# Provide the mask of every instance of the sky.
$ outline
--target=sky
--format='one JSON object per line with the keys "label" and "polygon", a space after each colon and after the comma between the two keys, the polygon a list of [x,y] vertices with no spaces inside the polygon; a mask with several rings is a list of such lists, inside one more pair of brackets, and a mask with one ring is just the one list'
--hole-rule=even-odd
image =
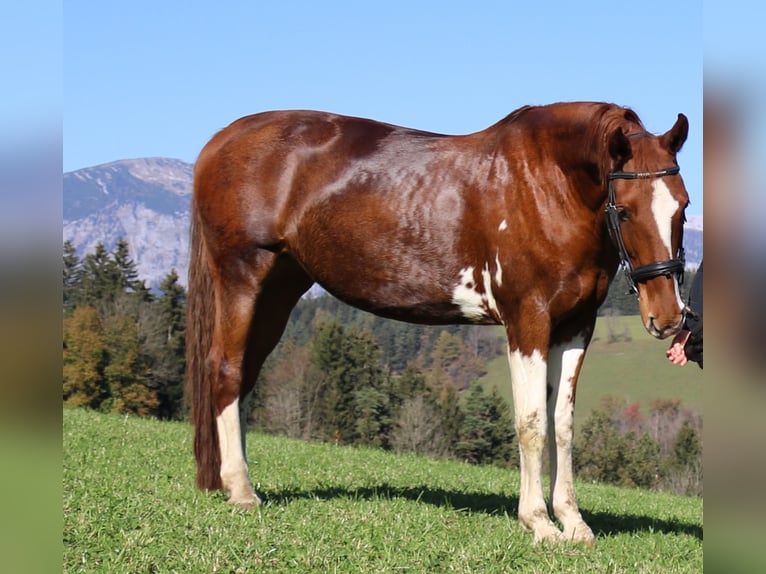
{"label": "sky", "polygon": [[681,111],[690,119],[690,136],[678,159],[692,202],[686,214],[702,214],[702,93],[703,89],[702,6],[698,1],[647,0],[637,4],[608,1],[414,1],[358,2],[336,0],[267,2],[130,1],[100,2],[66,0],[63,14],[63,168],[65,172],[122,159],[161,156],[193,162],[209,137],[239,117],[270,109],[307,108],[354,115],[441,133],[468,133],[482,130],[522,105],[578,100],[608,101],[633,108],[653,134],[667,131]]}

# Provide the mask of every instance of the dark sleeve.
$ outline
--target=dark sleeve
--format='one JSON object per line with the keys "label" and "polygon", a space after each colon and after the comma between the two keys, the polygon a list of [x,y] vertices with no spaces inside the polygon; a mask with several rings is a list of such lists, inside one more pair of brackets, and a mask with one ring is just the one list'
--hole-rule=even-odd
{"label": "dark sleeve", "polygon": [[701,262],[690,289],[688,304],[696,316],[687,315],[686,322],[686,327],[691,333],[684,348],[686,354],[689,360],[696,362],[702,367],[703,359],[703,263]]}

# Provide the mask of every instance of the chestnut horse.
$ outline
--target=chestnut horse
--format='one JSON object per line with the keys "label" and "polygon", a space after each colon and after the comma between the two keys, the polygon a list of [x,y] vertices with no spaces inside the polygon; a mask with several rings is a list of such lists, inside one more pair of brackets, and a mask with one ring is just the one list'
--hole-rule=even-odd
{"label": "chestnut horse", "polygon": [[[198,488],[225,490],[231,502],[247,508],[260,502],[249,480],[238,404],[253,387],[264,361],[280,339],[293,306],[315,282],[344,302],[384,317],[428,324],[467,323],[505,326],[521,463],[521,478],[518,514],[521,525],[533,531],[535,541],[564,539],[593,544],[594,535],[581,516],[574,494],[572,462],[573,416],[578,375],[593,331],[597,312],[621,263],[638,296],[643,324],[654,337],[665,338],[679,331],[686,311],[677,286],[683,273],[682,229],[688,198],[675,159],[687,136],[689,122],[681,113],[670,131],[658,136],[647,133],[635,111],[607,103],[563,103],[519,109],[485,130],[468,135],[444,136],[363,119],[313,111],[276,111],[241,118],[215,135],[202,151],[195,166],[187,336],[187,392],[191,398]],[[551,456],[550,507],[563,532],[548,514],[542,486],[542,452],[548,436]]]}

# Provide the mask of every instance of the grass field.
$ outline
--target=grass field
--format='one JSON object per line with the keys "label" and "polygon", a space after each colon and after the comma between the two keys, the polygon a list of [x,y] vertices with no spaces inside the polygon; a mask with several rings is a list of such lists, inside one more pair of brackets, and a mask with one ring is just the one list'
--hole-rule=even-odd
{"label": "grass field", "polygon": [[597,538],[596,547],[533,545],[531,534],[522,530],[516,521],[518,472],[325,444],[309,443],[250,433],[248,444],[251,474],[266,502],[260,511],[245,512],[225,505],[223,495],[200,493],[194,489],[190,426],[65,408],[63,431],[64,462],[63,483],[63,572],[71,572],[427,572],[624,573],[702,572],[703,557],[702,500],[593,484],[578,484],[579,503]]}
{"label": "grass field", "polygon": [[[681,399],[682,405],[703,412],[703,385],[702,372],[695,363],[681,367],[673,365],[665,358],[665,351],[670,344],[669,340],[660,341],[650,336],[644,328],[638,316],[606,318],[600,317],[578,381],[575,417],[576,428],[580,427],[582,422],[598,404],[603,396],[610,395],[625,399],[626,403],[639,402],[643,413],[647,414],[650,402],[658,398]],[[487,374],[478,382],[487,389],[497,387],[501,395],[512,404],[510,378],[507,358],[503,356],[489,361]],[[616,333],[628,332],[631,340],[608,343],[609,330]]]}

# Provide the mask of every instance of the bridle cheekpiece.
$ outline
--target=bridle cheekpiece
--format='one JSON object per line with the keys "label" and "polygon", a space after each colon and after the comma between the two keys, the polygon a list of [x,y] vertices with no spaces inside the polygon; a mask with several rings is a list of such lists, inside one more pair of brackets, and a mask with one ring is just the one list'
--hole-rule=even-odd
{"label": "bridle cheekpiece", "polygon": [[679,247],[677,258],[653,263],[634,268],[622,237],[619,214],[617,207],[613,181],[617,179],[648,179],[678,174],[679,166],[675,166],[657,171],[649,172],[633,172],[619,171],[611,172],[607,175],[608,185],[607,203],[605,209],[607,227],[611,238],[619,253],[620,261],[624,271],[630,291],[638,297],[638,291],[636,284],[656,277],[676,275],[679,286],[683,283],[685,264],[685,255],[683,246]]}

